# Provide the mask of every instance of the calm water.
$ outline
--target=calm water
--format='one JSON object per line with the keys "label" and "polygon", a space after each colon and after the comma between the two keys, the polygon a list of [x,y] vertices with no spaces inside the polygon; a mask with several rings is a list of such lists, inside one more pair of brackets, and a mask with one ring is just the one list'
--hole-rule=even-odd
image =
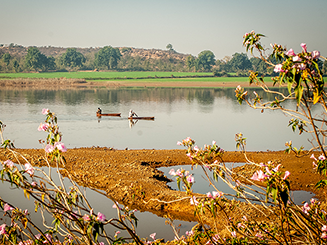
{"label": "calm water", "polygon": [[[235,150],[234,136],[241,131],[247,139],[247,149],[251,151],[282,150],[286,141],[292,140],[295,146],[310,146],[307,140],[307,136],[299,136],[287,127],[289,118],[279,112],[268,111],[261,113],[244,105],[239,105],[235,96],[234,89],[199,89],[145,88],[143,89],[125,89],[109,90],[105,89],[85,90],[46,91],[18,90],[0,90],[0,120],[7,125],[4,133],[5,139],[12,139],[18,148],[42,148],[37,140],[46,138],[46,133],[37,131],[38,125],[46,119],[41,112],[43,108],[48,108],[57,114],[60,129],[63,134],[63,141],[69,148],[98,146],[113,147],[117,149],[183,149],[175,143],[189,136],[196,140],[197,145],[211,144],[212,140],[226,150]],[[140,219],[138,233],[142,237],[148,237],[152,232],[157,232],[157,238],[173,239],[171,228],[164,223],[164,219],[147,212],[137,214]],[[112,209],[111,201],[88,190],[89,199],[94,202],[95,209],[103,212],[108,217],[115,216],[116,211]],[[155,116],[155,121],[138,121],[132,126],[127,118],[130,109],[136,111],[139,116]],[[20,195],[15,195],[3,184],[0,190],[1,196],[21,202]],[[103,113],[116,112],[122,113],[122,118],[107,117],[97,118],[95,114],[98,107],[102,108]],[[204,193],[208,192],[206,183],[202,186],[199,177],[195,186],[197,192]],[[181,229],[182,234],[191,229],[193,223],[187,222],[176,222],[182,224]],[[172,187],[176,189],[176,182],[172,182]],[[30,204],[24,203],[22,209]],[[166,172],[170,169],[161,169]]]}
{"label": "calm water", "polygon": [[[63,141],[69,148],[78,147],[103,146],[119,149],[180,149],[176,142],[189,136],[196,140],[197,145],[211,144],[212,140],[216,140],[218,145],[227,150],[235,150],[234,136],[241,131],[247,139],[247,150],[282,150],[286,141],[292,140],[295,146],[310,146],[307,140],[307,135],[299,136],[287,127],[290,118],[277,111],[267,111],[261,113],[244,105],[239,105],[235,96],[234,89],[194,89],[150,88],[148,89],[126,89],[108,90],[104,89],[92,90],[37,91],[0,90],[0,120],[7,125],[4,138],[14,140],[17,148],[41,148],[37,140],[46,138],[45,133],[37,131],[37,126],[46,119],[41,113],[42,108],[48,108],[57,114],[60,128],[63,135]],[[127,117],[130,109],[136,111],[139,116],[155,116],[155,121],[137,121],[132,127]],[[122,118],[106,117],[98,118],[94,115],[98,107],[102,107],[103,113],[116,112],[122,113]]]}

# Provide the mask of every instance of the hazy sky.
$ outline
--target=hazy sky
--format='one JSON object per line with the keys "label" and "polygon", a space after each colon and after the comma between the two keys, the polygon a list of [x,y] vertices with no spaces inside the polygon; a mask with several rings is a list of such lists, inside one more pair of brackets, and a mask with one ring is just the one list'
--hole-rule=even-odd
{"label": "hazy sky", "polygon": [[12,43],[27,46],[86,47],[101,47],[109,45],[116,47],[124,47],[166,49],[167,44],[172,44],[174,49],[178,52],[197,56],[202,50],[211,50],[219,60],[226,56],[230,56],[236,52],[245,52],[242,42],[243,33],[253,30],[266,35],[264,43],[268,48],[270,43],[278,43],[294,49],[297,53],[301,50],[300,43],[307,43],[308,50],[319,50],[323,56],[327,56],[327,0],[196,0],[94,0],[90,1],[82,0],[0,0],[0,44],[8,44]]}

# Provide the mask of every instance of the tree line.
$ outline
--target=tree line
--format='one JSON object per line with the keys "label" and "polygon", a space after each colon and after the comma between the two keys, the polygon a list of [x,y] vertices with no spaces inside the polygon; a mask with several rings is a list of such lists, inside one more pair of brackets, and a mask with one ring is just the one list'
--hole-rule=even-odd
{"label": "tree line", "polygon": [[[222,59],[215,59],[214,53],[209,50],[202,51],[197,56],[189,55],[185,58],[178,59],[168,55],[158,58],[149,58],[138,55],[131,55],[131,48],[124,47],[120,49],[109,46],[105,46],[94,54],[84,55],[75,48],[67,48],[65,53],[57,57],[43,55],[37,47],[29,47],[25,56],[21,56],[13,55],[8,52],[0,54],[0,72],[27,72],[32,71],[36,72],[41,71],[66,71],[89,70],[104,70],[127,71],[179,71],[184,72],[188,71],[199,72],[213,72],[213,76],[246,76],[249,69],[264,75],[273,75],[273,68],[269,67],[261,60],[254,57],[250,58],[244,53],[236,53],[231,56],[227,56]],[[320,61],[319,65],[324,74],[327,74],[327,62]],[[178,53],[173,49],[171,44],[167,45],[167,54]],[[272,57],[270,62],[275,63]]]}

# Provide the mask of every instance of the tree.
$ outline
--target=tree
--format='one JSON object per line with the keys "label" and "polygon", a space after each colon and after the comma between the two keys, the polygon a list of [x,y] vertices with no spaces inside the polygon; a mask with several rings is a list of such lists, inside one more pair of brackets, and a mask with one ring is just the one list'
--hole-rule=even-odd
{"label": "tree", "polygon": [[12,65],[13,63],[13,67],[16,73],[17,72],[19,71],[19,66],[20,66],[18,61],[15,59],[14,61],[13,59]]}
{"label": "tree", "polygon": [[237,53],[233,54],[232,58],[228,63],[228,65],[232,68],[230,69],[234,72],[244,71],[247,70],[252,69],[252,65],[248,57],[245,53]]}
{"label": "tree", "polygon": [[175,52],[174,48],[173,50],[173,45],[169,43],[166,47],[169,51],[170,52]]}
{"label": "tree", "polygon": [[46,65],[47,70],[54,70],[56,69],[55,58],[53,56],[49,56],[47,60],[47,67]]}
{"label": "tree", "polygon": [[114,69],[117,67],[118,61],[119,59],[120,61],[121,54],[118,48],[114,48],[110,46],[106,46],[101,49],[95,54],[95,61],[94,59],[95,67],[99,68],[104,67],[105,67],[108,69]]}
{"label": "tree", "polygon": [[191,55],[190,55],[188,56],[187,56],[186,60],[186,64],[189,70],[190,70],[195,67],[195,57]]}
{"label": "tree", "polygon": [[39,49],[36,47],[30,47],[26,56],[25,57],[25,63],[26,67],[32,69],[36,71],[42,68],[43,63],[44,64],[46,56],[40,53]]}
{"label": "tree", "polygon": [[2,57],[3,62],[7,65],[5,66],[8,66],[10,62],[11,56],[9,53],[5,53]]}
{"label": "tree", "polygon": [[82,67],[83,64],[86,60],[83,54],[79,52],[74,48],[68,48],[64,54],[62,55],[60,59],[60,63],[66,67],[73,68],[78,67]]}
{"label": "tree", "polygon": [[253,57],[250,59],[250,63],[251,61],[253,71],[257,72],[261,74],[266,74],[267,72],[267,65],[263,60]]}
{"label": "tree", "polygon": [[197,70],[202,68],[205,71],[210,71],[212,67],[215,63],[215,56],[212,51],[206,50],[199,53],[196,66],[197,68]]}

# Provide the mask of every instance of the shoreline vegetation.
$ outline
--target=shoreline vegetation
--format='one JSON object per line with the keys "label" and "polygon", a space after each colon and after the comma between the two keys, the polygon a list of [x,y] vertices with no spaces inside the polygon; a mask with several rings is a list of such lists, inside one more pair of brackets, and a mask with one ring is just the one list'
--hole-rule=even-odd
{"label": "shoreline vegetation", "polygon": [[[44,88],[53,89],[82,88],[90,88],[99,87],[107,88],[130,87],[178,87],[207,88],[230,88],[239,85],[243,87],[250,87],[249,81],[248,77],[215,77],[209,73],[189,73],[167,72],[111,72],[94,72],[63,72],[41,73],[14,73],[0,74],[0,89],[19,88],[44,89]],[[267,85],[272,86],[271,78],[267,77]]]}

